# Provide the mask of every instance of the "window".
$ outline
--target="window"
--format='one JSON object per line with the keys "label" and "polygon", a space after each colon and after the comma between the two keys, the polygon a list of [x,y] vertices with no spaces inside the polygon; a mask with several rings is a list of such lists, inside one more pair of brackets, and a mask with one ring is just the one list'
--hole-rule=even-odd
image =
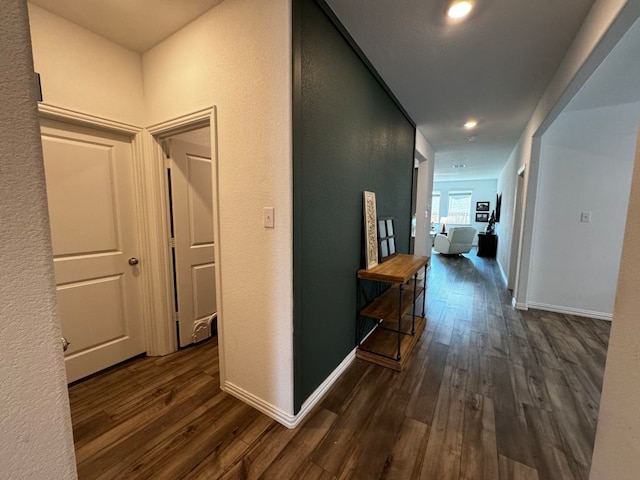
{"label": "window", "polygon": [[471,223],[471,207],[472,191],[451,191],[449,194],[448,223],[452,225],[457,225],[461,224],[466,225]]}
{"label": "window", "polygon": [[439,223],[440,217],[440,193],[441,192],[437,191],[432,193],[431,214],[431,223]]}

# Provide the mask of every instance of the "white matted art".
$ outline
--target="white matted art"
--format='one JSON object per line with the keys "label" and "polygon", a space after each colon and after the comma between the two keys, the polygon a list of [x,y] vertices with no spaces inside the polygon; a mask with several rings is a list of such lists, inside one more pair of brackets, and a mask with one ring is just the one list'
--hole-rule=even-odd
{"label": "white matted art", "polygon": [[366,270],[375,267],[378,263],[377,225],[376,203],[375,192],[363,191],[364,213],[365,243],[365,256]]}

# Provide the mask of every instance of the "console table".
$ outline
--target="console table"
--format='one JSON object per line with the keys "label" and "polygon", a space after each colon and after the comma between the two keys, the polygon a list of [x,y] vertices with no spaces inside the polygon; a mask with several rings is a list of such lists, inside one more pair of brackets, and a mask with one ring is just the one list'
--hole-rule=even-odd
{"label": "console table", "polygon": [[498,236],[494,234],[478,233],[478,241],[477,256],[483,257],[494,258],[496,257],[498,240]]}
{"label": "console table", "polygon": [[[416,302],[419,296],[425,293],[426,273],[430,257],[399,254],[371,269],[362,269],[357,271],[358,287],[358,305],[357,334],[358,348],[356,352],[357,357],[397,371],[401,371],[425,326],[425,299],[423,295],[421,316],[416,314]],[[367,331],[367,319],[372,319],[376,322],[372,330]],[[424,268],[424,282],[418,282],[418,272]],[[411,314],[406,313],[411,307]],[[367,287],[364,281],[369,281]]]}

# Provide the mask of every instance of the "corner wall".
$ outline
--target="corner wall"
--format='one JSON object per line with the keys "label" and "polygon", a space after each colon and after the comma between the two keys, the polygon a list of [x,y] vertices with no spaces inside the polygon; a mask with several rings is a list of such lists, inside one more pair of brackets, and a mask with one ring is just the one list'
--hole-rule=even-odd
{"label": "corner wall", "polygon": [[[224,364],[223,384],[270,411],[274,417],[285,418],[293,414],[292,301],[292,235],[291,4],[290,0],[234,0],[221,3],[143,55],[143,69],[147,124],[155,124],[214,105],[217,109],[217,154],[218,166],[222,304],[220,308],[220,334],[226,347],[221,353]],[[263,228],[263,207],[274,207],[275,229]]]}
{"label": "corner wall", "polygon": [[41,76],[44,103],[139,126],[144,125],[144,99],[141,56],[102,37],[33,4],[28,3],[35,69]]}
{"label": "corner wall", "polygon": [[637,289],[640,284],[640,250],[638,246],[640,239],[640,158],[640,134],[636,148],[635,165],[633,174],[615,306],[604,377],[603,392],[601,398],[590,480],[636,480],[640,474],[640,412],[638,408],[638,399],[640,395],[640,370],[637,365],[640,354],[640,328],[638,324],[638,313],[640,309],[640,296]]}
{"label": "corner wall", "polygon": [[295,0],[294,71],[296,75],[294,86],[294,207],[295,385],[295,411],[356,347],[357,270],[363,267],[363,190],[376,192],[377,216],[394,216],[398,253],[409,253],[412,179],[414,165],[415,129],[319,5],[312,0]]}
{"label": "corner wall", "polygon": [[0,318],[0,343],[3,349],[0,370],[0,477],[14,480],[53,479],[67,480],[76,478],[74,450],[59,323],[56,317],[55,286],[42,155],[26,3],[19,0],[5,0],[0,17],[0,43],[2,47],[0,58],[0,97],[2,101],[0,112],[0,143],[3,147],[0,153],[0,221],[4,238],[0,245],[0,296],[2,303]]}
{"label": "corner wall", "polygon": [[430,218],[432,206],[432,198],[435,158],[435,151],[420,131],[416,129],[416,138],[415,157],[418,161],[418,179],[417,186],[418,190],[416,198],[416,231],[414,255],[431,256],[432,247],[430,233]]}
{"label": "corner wall", "polygon": [[[511,242],[499,244],[497,257],[504,272],[509,272],[509,266],[502,263],[511,254],[505,248],[520,248],[520,255],[514,295],[517,304],[526,305],[527,301],[535,206],[537,185],[540,135],[546,130],[604,58],[638,17],[639,2],[623,0],[596,0],[558,70],[551,81],[523,132],[506,165],[501,176],[500,186],[515,188],[515,177],[512,186],[505,176],[513,168],[517,169],[525,165],[523,218],[522,223],[512,227],[521,230],[521,245],[512,247]],[[503,190],[503,203],[502,212],[510,218],[514,216],[514,203],[505,204],[505,195]],[[515,195],[512,189],[506,197]]]}
{"label": "corner wall", "polygon": [[[640,103],[631,103],[562,113],[542,139],[542,145],[537,197],[529,284],[528,305],[533,308],[539,308],[611,320],[612,316],[624,233],[640,111]],[[591,212],[591,222],[581,222],[581,212]]]}

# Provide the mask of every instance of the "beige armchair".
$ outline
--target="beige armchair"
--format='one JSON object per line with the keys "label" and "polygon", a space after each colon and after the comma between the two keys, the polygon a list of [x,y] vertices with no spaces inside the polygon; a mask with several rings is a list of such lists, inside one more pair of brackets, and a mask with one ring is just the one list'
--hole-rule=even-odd
{"label": "beige armchair", "polygon": [[451,227],[447,235],[438,234],[435,238],[434,245],[434,249],[438,252],[444,254],[458,254],[467,253],[471,250],[476,233],[476,229],[472,227]]}

